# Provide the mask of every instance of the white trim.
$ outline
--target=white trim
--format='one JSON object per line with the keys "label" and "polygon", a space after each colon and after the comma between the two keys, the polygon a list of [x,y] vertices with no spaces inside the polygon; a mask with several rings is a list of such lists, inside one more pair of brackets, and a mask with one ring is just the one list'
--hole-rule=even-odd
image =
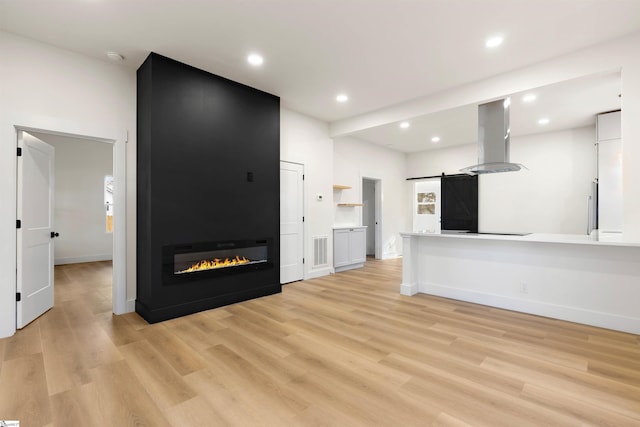
{"label": "white trim", "polygon": [[[15,135],[20,131],[35,132],[86,139],[113,144],[114,205],[113,262],[112,291],[112,310],[114,314],[121,314],[132,311],[128,306],[126,298],[126,272],[127,268],[126,249],[126,143],[128,139],[127,130],[120,130],[106,129],[101,126],[86,124],[83,128],[75,124],[66,123],[50,118],[42,118],[30,123],[13,124]],[[14,203],[17,196],[15,190],[12,199]],[[14,239],[16,234],[14,229]]]}
{"label": "white trim", "polygon": [[418,285],[414,283],[412,284],[408,284],[402,283],[400,286],[400,293],[401,295],[410,296],[414,295],[418,293]]}
{"label": "white trim", "polygon": [[307,272],[303,280],[307,280],[321,277],[326,276],[333,273],[333,269],[331,267],[328,267],[324,268],[311,270]]}
{"label": "white trim", "polygon": [[394,259],[402,257],[402,255],[401,255],[396,252],[386,252],[385,254],[384,252],[382,259],[386,260],[387,259]]}
{"label": "white trim", "polygon": [[127,231],[126,196],[126,144],[128,140],[128,135],[127,131],[120,131],[117,138],[114,143],[113,167],[114,185],[113,195],[114,199],[114,214],[113,257],[114,261],[113,265],[112,290],[112,310],[114,314],[122,314],[134,311],[134,308],[130,308],[127,303],[126,275],[127,271],[126,243]]}
{"label": "white trim", "polygon": [[[373,174],[360,174],[359,196],[361,201],[363,196],[362,191],[363,183],[365,179],[374,182],[375,192],[374,222],[375,250],[374,248],[375,255],[375,259],[385,259],[385,254],[383,254],[382,236],[383,218],[383,179]],[[363,218],[363,211],[361,208],[360,213],[360,224],[362,224]]]}
{"label": "white trim", "polygon": [[111,253],[106,254],[101,254],[91,255],[76,257],[70,257],[54,258],[54,265],[60,265],[80,263],[90,262],[105,261],[113,260],[113,257]]}
{"label": "white trim", "polygon": [[[469,290],[430,283],[418,283],[418,293],[427,294],[495,307],[557,319],[580,323],[636,334],[640,333],[640,319],[573,307],[505,296],[501,295]],[[412,295],[402,293],[402,287],[400,292],[404,295]]]}

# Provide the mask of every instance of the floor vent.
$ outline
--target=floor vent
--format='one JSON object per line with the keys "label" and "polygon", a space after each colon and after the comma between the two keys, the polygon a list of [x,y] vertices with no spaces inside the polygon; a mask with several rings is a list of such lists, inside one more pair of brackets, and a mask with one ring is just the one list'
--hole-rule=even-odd
{"label": "floor vent", "polygon": [[328,264],[327,255],[327,248],[328,236],[317,236],[313,238],[313,267],[324,266]]}

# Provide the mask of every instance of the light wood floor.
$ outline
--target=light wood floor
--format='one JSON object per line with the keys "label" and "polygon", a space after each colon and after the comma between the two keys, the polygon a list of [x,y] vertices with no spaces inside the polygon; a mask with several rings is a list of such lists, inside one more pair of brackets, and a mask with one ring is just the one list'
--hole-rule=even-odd
{"label": "light wood floor", "polygon": [[135,314],[111,315],[110,263],[92,263],[56,267],[56,306],[16,335],[0,342],[0,419],[20,419],[21,427],[42,426],[512,426],[640,426],[640,336],[627,334],[422,295],[407,297],[399,295],[401,260],[369,261],[365,268],[284,286],[282,293],[149,326]]}

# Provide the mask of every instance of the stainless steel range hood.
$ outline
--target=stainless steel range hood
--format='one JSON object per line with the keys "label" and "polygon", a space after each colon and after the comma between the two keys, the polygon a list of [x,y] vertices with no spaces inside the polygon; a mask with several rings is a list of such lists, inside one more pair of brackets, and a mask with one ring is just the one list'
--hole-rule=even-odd
{"label": "stainless steel range hood", "polygon": [[510,135],[509,120],[509,108],[510,100],[507,98],[479,105],[478,114],[478,164],[461,169],[461,172],[467,173],[473,175],[478,174],[508,172],[520,170],[524,166],[517,163],[510,163],[509,158]]}

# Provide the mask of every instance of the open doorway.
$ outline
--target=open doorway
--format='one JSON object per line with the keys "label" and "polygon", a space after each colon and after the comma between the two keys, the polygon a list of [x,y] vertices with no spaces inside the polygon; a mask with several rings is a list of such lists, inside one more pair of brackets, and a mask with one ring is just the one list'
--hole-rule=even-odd
{"label": "open doorway", "polygon": [[56,230],[60,235],[55,239],[54,258],[54,266],[99,261],[113,261],[113,251],[112,214],[115,207],[112,194],[113,164],[112,145],[101,141],[35,132],[29,133],[55,148],[54,222]]}
{"label": "open doorway", "polygon": [[[124,185],[126,178],[125,170],[126,144],[126,132],[101,131],[95,132],[82,128],[79,133],[73,129],[59,130],[54,130],[33,126],[26,127],[15,125],[18,136],[26,132],[56,143],[74,141],[84,147],[101,147],[103,152],[99,155],[105,157],[110,165],[109,169],[113,178],[111,206],[108,206],[114,217],[112,234],[107,231],[106,207],[103,203],[105,199],[103,189],[105,176],[100,178],[96,196],[99,204],[96,208],[101,214],[99,229],[103,236],[111,243],[108,251],[94,251],[77,256],[74,262],[98,261],[105,258],[113,258],[113,266],[109,268],[112,313],[119,314],[132,311],[133,304],[126,300],[126,237],[125,198]],[[53,259],[58,258],[59,263],[74,261],[73,257],[67,257],[59,254]],[[77,159],[71,161],[88,164],[87,159]]]}
{"label": "open doorway", "polygon": [[363,203],[362,214],[362,225],[367,227],[366,242],[366,252],[367,256],[372,256],[376,259],[382,259],[381,229],[382,225],[382,199],[381,195],[382,181],[379,179],[362,177],[362,199]]}

